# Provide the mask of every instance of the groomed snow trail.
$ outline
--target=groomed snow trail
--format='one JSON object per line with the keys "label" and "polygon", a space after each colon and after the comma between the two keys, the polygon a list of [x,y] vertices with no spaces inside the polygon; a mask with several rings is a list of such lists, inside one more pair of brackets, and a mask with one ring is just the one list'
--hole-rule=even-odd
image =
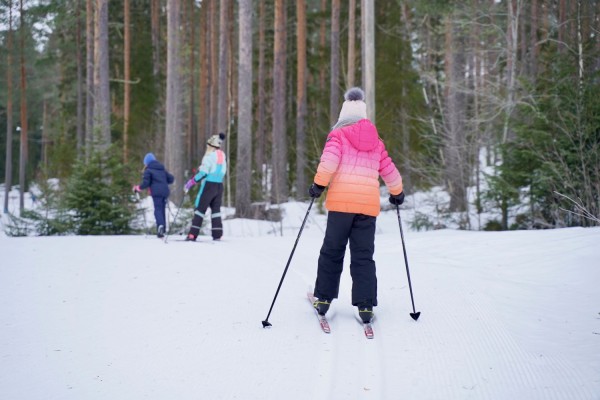
{"label": "groomed snow trail", "polygon": [[346,264],[340,292],[328,315],[333,333],[324,335],[306,299],[306,287],[313,285],[322,233],[310,228],[301,239],[270,318],[273,328],[263,330],[261,322],[266,316],[296,237],[294,233],[281,237],[235,238],[213,245],[170,241],[167,245],[151,237],[100,237],[0,238],[0,250],[10,262],[0,264],[0,370],[0,399],[60,398],[65,399],[145,398],[150,399],[383,399],[552,399],[597,400],[600,392],[600,335],[598,269],[600,229],[494,233],[444,231],[406,234],[416,309],[422,313],[418,321],[410,319],[411,305],[399,235],[387,233],[376,236],[379,299],[374,325],[375,339],[367,341],[350,302],[350,278]]}

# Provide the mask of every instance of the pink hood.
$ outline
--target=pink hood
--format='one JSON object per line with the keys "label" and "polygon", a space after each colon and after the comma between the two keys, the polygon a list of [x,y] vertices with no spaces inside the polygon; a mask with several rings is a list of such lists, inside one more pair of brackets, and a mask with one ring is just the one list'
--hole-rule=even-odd
{"label": "pink hood", "polygon": [[375,126],[367,119],[363,119],[353,124],[339,128],[339,129],[348,140],[354,148],[360,151],[371,151],[376,148],[380,141],[378,133]]}

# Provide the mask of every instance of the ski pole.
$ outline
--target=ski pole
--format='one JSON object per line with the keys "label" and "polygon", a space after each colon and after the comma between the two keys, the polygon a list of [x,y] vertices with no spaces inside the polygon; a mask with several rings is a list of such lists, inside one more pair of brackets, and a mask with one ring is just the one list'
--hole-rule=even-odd
{"label": "ski pole", "polygon": [[264,328],[272,326],[268,321],[270,315],[282,285],[297,245],[310,212],[312,206],[314,202],[315,198],[313,197],[310,203],[300,229],[294,245],[286,265],[274,297],[267,316],[265,320],[261,322]]}
{"label": "ski pole", "polygon": [[172,224],[169,224],[169,228],[166,235],[165,236],[164,243],[168,243],[168,237],[170,234],[171,230],[171,226],[175,224],[176,220],[177,217],[182,207],[186,197],[187,192],[182,198],[182,200],[175,215],[175,217]]}
{"label": "ski pole", "polygon": [[409,314],[415,321],[419,319],[420,313],[415,311],[415,307],[413,294],[410,275],[409,270],[406,248],[404,238],[400,213],[399,205],[396,205],[397,212],[400,231],[402,243],[404,257],[410,292],[411,299],[413,312]]}

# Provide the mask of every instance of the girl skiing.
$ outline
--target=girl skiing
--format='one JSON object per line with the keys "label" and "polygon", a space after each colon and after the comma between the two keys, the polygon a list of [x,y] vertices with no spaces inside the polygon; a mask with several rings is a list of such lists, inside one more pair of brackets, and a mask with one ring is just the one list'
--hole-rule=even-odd
{"label": "girl skiing", "polygon": [[211,210],[211,232],[213,240],[220,240],[223,233],[222,222],[220,210],[223,192],[223,180],[227,170],[227,166],[225,154],[220,148],[225,136],[224,132],[217,135],[213,135],[208,140],[205,154],[203,158],[197,174],[185,184],[184,190],[186,193],[197,183],[202,182],[195,203],[195,209],[191,227],[185,241],[195,241],[200,231],[207,208],[210,206]]}
{"label": "girl skiing", "polygon": [[380,197],[378,176],[382,177],[391,194],[389,199],[392,204],[402,204],[404,199],[402,179],[396,167],[389,156],[375,126],[367,117],[364,93],[360,88],[352,88],[346,92],[339,118],[328,136],[313,183],[309,189],[310,196],[317,199],[328,185],[329,187],[326,199],[326,207],[329,211],[325,236],[320,252],[314,296],[318,299],[313,303],[319,314],[325,315],[330,306],[332,300],[338,297],[339,287],[346,245],[349,240],[351,257],[350,270],[353,282],[352,289],[352,305],[358,307],[360,317],[364,323],[370,322],[373,316],[373,307],[377,305],[377,288],[376,267],[373,259],[376,219],[380,211]]}

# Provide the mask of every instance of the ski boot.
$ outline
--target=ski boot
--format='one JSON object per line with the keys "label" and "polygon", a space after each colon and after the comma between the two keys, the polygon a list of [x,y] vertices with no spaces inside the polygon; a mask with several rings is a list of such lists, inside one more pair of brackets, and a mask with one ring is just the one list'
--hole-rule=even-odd
{"label": "ski boot", "polygon": [[189,233],[186,238],[185,241],[196,241],[196,236],[192,235],[194,234]]}
{"label": "ski boot", "polygon": [[366,304],[362,304],[358,306],[357,305],[358,309],[359,315],[363,323],[366,324],[371,323],[372,320],[374,315],[372,305]]}
{"label": "ski boot", "polygon": [[159,225],[157,231],[157,237],[159,238],[163,238],[165,230],[163,225]]}
{"label": "ski boot", "polygon": [[324,316],[327,312],[330,306],[331,302],[331,300],[325,299],[320,299],[316,298],[313,304],[314,308],[317,310],[318,314]]}

